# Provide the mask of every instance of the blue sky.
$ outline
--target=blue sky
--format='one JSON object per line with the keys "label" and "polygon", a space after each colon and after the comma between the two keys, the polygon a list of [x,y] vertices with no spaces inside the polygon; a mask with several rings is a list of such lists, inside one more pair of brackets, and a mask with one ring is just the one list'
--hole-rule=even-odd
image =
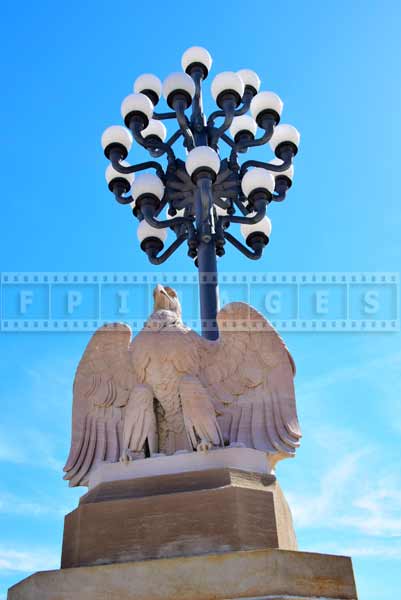
{"label": "blue sky", "polygon": [[[135,224],[127,209],[115,204],[104,183],[105,160],[98,141],[105,126],[120,122],[119,107],[137,75],[152,71],[162,78],[180,67],[181,52],[193,44],[206,46],[214,58],[213,72],[251,68],[260,74],[263,88],[277,92],[284,101],[284,122],[296,124],[302,135],[294,185],[285,203],[271,207],[273,233],[263,261],[254,264],[229,249],[219,267],[226,272],[399,272],[400,264],[399,158],[401,82],[400,42],[401,6],[396,0],[275,2],[254,0],[249,11],[243,2],[187,4],[117,2],[3,3],[0,27],[3,91],[1,98],[3,194],[0,248],[1,272],[148,272],[150,268],[136,241]],[[283,333],[298,365],[297,398],[304,439],[296,460],[279,464],[278,476],[292,507],[300,549],[352,555],[360,600],[391,600],[400,583],[401,536],[400,415],[401,333]],[[72,375],[89,337],[83,333],[0,333],[0,398],[0,599],[5,598],[7,587],[36,570],[58,567],[64,514],[75,507],[81,491],[67,489],[60,472],[69,447]],[[169,260],[166,271],[193,272],[184,250]],[[240,290],[233,289],[229,299],[239,299]]]}

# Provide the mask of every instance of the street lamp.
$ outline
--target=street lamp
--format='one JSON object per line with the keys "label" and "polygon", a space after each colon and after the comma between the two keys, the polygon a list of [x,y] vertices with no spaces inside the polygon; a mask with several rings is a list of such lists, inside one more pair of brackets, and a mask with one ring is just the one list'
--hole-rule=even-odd
{"label": "street lamp", "polygon": [[[216,256],[224,255],[224,246],[227,241],[250,259],[259,259],[269,241],[272,225],[265,212],[269,203],[283,201],[293,179],[292,161],[298,150],[300,135],[293,126],[280,123],[283,104],[279,96],[269,91],[259,91],[260,81],[256,73],[250,70],[220,73],[212,80],[211,93],[218,107],[206,120],[202,103],[202,83],[208,76],[212,62],[209,52],[202,47],[191,47],[182,56],[182,71],[170,74],[163,83],[153,74],[143,74],[135,80],[133,92],[122,101],[121,112],[125,127],[118,125],[107,128],[102,136],[102,147],[110,163],[105,173],[109,188],[119,203],[131,205],[134,216],[139,220],[138,233],[140,245],[152,264],[161,265],[186,241],[188,246],[188,254],[198,266],[202,333],[208,339],[218,338],[216,322],[218,303]],[[270,162],[248,160],[240,164],[238,157],[251,149],[269,143],[276,157]],[[134,141],[148,151],[152,159],[166,158],[164,168],[156,159],[131,166],[125,161]],[[240,223],[245,245],[234,237],[229,230],[231,223]],[[185,160],[177,156],[173,148],[181,137],[186,154]],[[164,121],[174,120],[179,126],[168,139]],[[171,111],[158,113],[154,110],[162,95]],[[168,229],[174,233],[176,239],[164,250]],[[166,206],[168,212],[165,219],[158,218]],[[228,155],[223,159],[223,147],[228,149]],[[256,135],[259,127],[262,131],[261,136]]]}

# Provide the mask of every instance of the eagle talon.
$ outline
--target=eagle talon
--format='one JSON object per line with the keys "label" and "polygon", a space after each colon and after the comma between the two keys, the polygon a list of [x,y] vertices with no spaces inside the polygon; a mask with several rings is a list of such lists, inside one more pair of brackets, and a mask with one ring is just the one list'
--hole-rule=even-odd
{"label": "eagle talon", "polygon": [[207,452],[209,450],[213,448],[213,444],[210,442],[204,439],[202,439],[197,446],[197,451],[203,452]]}
{"label": "eagle talon", "polygon": [[121,454],[120,459],[119,459],[121,463],[126,464],[127,464],[130,462],[131,458],[129,454],[131,452],[127,449],[124,449]]}
{"label": "eagle talon", "polygon": [[122,453],[120,457],[120,461],[124,464],[128,464],[128,463],[138,459],[142,459],[146,457],[143,451],[141,452],[136,452],[126,448],[122,452]]}
{"label": "eagle talon", "polygon": [[240,442],[231,442],[228,447],[231,448],[244,448],[247,446],[244,443]]}

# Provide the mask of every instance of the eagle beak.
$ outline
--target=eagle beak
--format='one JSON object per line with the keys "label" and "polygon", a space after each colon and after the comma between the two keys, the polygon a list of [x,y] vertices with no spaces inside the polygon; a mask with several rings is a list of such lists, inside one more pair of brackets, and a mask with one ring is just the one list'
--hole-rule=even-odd
{"label": "eagle beak", "polygon": [[162,285],[158,284],[157,285],[155,289],[155,294],[158,295],[163,294],[168,297],[168,295],[166,291]]}

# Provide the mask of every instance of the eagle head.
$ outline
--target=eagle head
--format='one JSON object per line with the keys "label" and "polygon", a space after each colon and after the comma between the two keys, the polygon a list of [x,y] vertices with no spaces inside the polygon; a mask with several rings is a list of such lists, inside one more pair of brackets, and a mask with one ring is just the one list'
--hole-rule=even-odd
{"label": "eagle head", "polygon": [[176,314],[179,319],[181,319],[181,306],[177,295],[174,289],[167,287],[158,284],[155,288],[153,293],[154,299],[154,312],[165,310],[170,311]]}

